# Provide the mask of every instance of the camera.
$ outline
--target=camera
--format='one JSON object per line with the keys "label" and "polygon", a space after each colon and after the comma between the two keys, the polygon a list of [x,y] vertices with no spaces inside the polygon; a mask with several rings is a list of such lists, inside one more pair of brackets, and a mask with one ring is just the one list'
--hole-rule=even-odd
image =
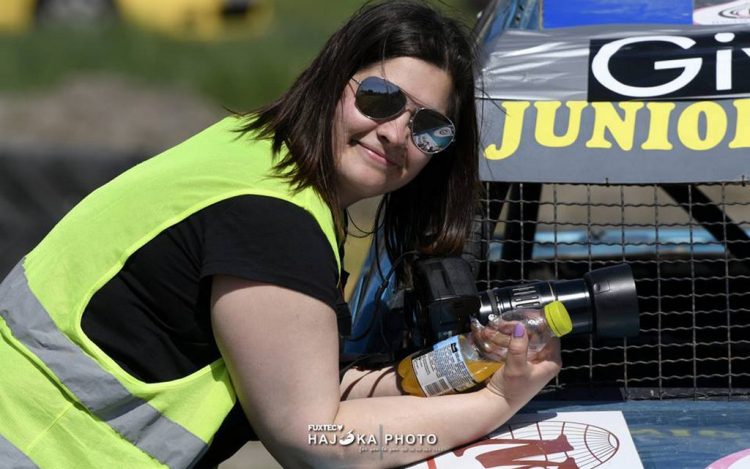
{"label": "camera", "polygon": [[523,308],[540,308],[553,301],[562,301],[569,313],[573,323],[572,335],[590,333],[598,337],[613,338],[632,337],[638,335],[640,323],[636,289],[631,269],[626,263],[594,270],[584,275],[583,279],[529,283],[520,285],[496,288],[481,292],[477,291],[473,273],[468,262],[460,257],[421,259],[414,264],[414,288],[405,301],[406,311],[413,310],[414,346],[424,347],[467,330],[470,318],[475,317],[484,325],[495,316],[514,309]]}

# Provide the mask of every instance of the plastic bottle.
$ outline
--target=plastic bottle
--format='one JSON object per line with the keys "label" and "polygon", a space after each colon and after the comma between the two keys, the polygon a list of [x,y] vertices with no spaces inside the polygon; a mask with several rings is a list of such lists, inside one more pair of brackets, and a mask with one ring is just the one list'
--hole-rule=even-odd
{"label": "plastic bottle", "polygon": [[494,318],[485,327],[474,319],[472,332],[452,337],[442,341],[432,347],[415,353],[399,362],[397,370],[402,379],[401,386],[407,392],[415,396],[428,397],[459,392],[469,389],[487,379],[503,366],[508,349],[488,342],[489,338],[510,342],[516,323],[523,323],[529,338],[529,359],[533,359],[550,341],[554,337],[560,337],[572,331],[572,321],[562,302],[556,301],[546,305],[543,309],[515,309]]}

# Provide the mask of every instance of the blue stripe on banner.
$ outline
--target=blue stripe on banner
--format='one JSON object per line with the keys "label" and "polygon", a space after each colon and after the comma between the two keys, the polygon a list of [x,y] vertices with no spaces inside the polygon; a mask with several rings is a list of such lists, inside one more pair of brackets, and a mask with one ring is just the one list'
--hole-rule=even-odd
{"label": "blue stripe on banner", "polygon": [[162,414],[146,401],[132,394],[111,374],[104,369],[58,329],[52,319],[30,289],[22,266],[23,259],[0,285],[0,314],[17,340],[38,357],[88,410],[108,424],[128,441],[146,453],[173,469],[186,469],[191,467],[208,448],[205,442]]}
{"label": "blue stripe on banner", "polygon": [[693,0],[568,0],[564,1],[556,0],[542,0],[542,8],[543,28],[547,29],[600,24],[693,24]]}
{"label": "blue stripe on banner", "polygon": [[19,449],[6,439],[0,433],[0,469],[39,469],[37,465],[33,462]]}

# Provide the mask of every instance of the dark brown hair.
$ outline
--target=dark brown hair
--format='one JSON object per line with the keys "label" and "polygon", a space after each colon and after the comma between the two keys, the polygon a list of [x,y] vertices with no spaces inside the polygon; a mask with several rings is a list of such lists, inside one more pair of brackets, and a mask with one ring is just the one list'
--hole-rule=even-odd
{"label": "dark brown hair", "polygon": [[460,253],[475,214],[479,190],[477,171],[478,133],[474,100],[475,53],[473,43],[460,23],[443,15],[423,2],[398,0],[367,5],[354,14],[328,41],[321,52],[279,99],[247,115],[249,121],[242,130],[272,140],[275,154],[287,148],[276,168],[288,171],[290,182],[298,190],[312,185],[331,208],[339,233],[343,232],[334,171],[333,126],[336,107],[347,83],[357,71],[378,62],[399,57],[411,57],[423,60],[446,71],[452,77],[453,87],[448,115],[456,125],[456,139],[448,149],[436,155],[411,183],[383,197],[377,219],[383,224],[385,245],[391,261],[404,252],[415,249],[430,255],[448,255]]}

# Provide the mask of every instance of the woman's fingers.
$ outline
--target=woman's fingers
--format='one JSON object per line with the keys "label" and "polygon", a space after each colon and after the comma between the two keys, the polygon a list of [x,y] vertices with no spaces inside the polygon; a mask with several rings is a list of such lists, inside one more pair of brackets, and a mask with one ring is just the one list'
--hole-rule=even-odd
{"label": "woman's fingers", "polygon": [[528,348],[528,335],[525,330],[524,326],[520,323],[516,323],[514,327],[512,339],[510,341],[506,358],[506,373],[516,376],[521,376],[527,374],[529,365],[527,360]]}
{"label": "woman's fingers", "polygon": [[511,336],[490,328],[475,329],[474,338],[478,347],[493,360],[500,361],[504,360],[512,338]]}
{"label": "woman's fingers", "polygon": [[560,368],[559,341],[552,341],[545,350],[543,355],[532,361],[528,360],[529,333],[521,323],[514,327],[505,358],[505,366],[499,369],[488,382],[487,387],[493,393],[504,398],[510,404],[519,408],[535,395],[558,373]]}

